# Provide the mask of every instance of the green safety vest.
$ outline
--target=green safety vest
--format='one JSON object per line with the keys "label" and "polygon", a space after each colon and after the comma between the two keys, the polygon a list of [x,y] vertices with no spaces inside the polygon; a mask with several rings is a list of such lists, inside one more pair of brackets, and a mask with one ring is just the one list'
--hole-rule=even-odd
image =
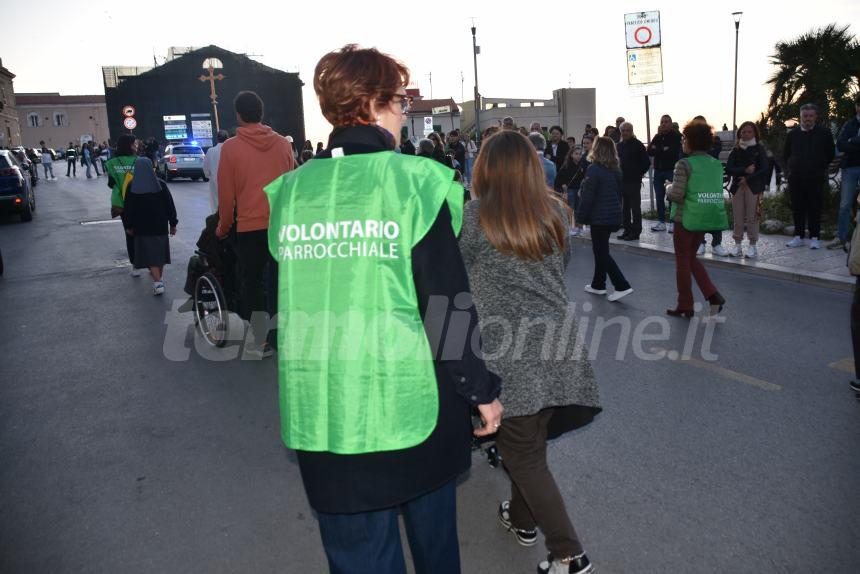
{"label": "green safety vest", "polygon": [[111,205],[120,208],[124,207],[124,201],[127,188],[133,177],[133,172],[134,164],[137,158],[136,156],[117,156],[106,162],[105,165],[107,172],[114,180],[114,184],[111,195]]}
{"label": "green safety vest", "polygon": [[405,449],[424,442],[436,426],[439,406],[434,364],[419,310],[411,264],[411,250],[431,228],[444,202],[448,201],[454,233],[459,234],[463,216],[463,188],[453,181],[453,171],[433,160],[386,152],[314,160],[278,178],[264,189],[270,202],[269,248],[278,265],[278,348],[281,437],[288,447],[299,450],[354,454]]}
{"label": "green safety vest", "polygon": [[[687,183],[682,218],[682,224],[685,229],[691,231],[715,231],[724,230],[729,228],[723,189],[723,167],[720,161],[708,155],[694,155],[686,158],[691,166],[691,173]],[[673,203],[669,219],[674,220],[677,208],[677,204]]]}

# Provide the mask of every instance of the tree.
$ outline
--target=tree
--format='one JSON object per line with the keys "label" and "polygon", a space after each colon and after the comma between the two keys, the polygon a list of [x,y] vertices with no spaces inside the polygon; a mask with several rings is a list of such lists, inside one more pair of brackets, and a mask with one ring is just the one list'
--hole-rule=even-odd
{"label": "tree", "polygon": [[822,28],[812,30],[792,40],[778,42],[770,61],[777,68],[767,83],[773,86],[768,108],[762,119],[773,125],[784,125],[786,121],[797,120],[799,113],[799,106],[806,103],[815,103],[821,111],[819,122],[829,126],[832,120],[840,121],[854,115],[852,96],[860,91],[860,41],[849,31],[850,25],[840,26],[834,23]]}

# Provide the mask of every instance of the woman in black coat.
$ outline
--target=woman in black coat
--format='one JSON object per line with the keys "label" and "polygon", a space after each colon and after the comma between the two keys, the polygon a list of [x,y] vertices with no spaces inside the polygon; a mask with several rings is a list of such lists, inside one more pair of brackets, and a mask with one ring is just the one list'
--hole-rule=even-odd
{"label": "woman in black coat", "polygon": [[738,131],[738,139],[726,163],[726,174],[733,179],[729,190],[732,196],[734,248],[728,253],[732,256],[743,257],[742,244],[745,226],[750,243],[745,256],[752,259],[758,255],[756,246],[759,234],[759,219],[761,198],[768,181],[770,173],[766,151],[759,142],[758,127],[752,122],[744,122]]}
{"label": "woman in black coat", "polygon": [[599,137],[594,142],[589,158],[591,164],[586,171],[580,191],[580,197],[576,218],[579,223],[590,225],[595,267],[592,283],[585,286],[585,292],[597,295],[607,295],[606,279],[607,273],[616,290],[607,297],[611,301],[616,301],[634,291],[609,252],[609,240],[612,233],[621,227],[622,219],[621,194],[622,186],[622,175],[614,142],[609,137]]}

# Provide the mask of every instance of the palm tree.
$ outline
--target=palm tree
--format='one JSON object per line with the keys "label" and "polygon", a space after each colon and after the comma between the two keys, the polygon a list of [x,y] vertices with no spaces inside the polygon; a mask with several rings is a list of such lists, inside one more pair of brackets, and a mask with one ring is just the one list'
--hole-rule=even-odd
{"label": "palm tree", "polygon": [[821,111],[819,120],[827,126],[832,121],[854,116],[852,98],[860,89],[860,43],[849,30],[849,25],[830,24],[825,27],[813,30],[794,39],[777,43],[771,61],[776,70],[767,83],[773,86],[766,117],[770,122],[782,124],[788,120],[796,120],[799,114],[799,106],[805,103],[815,103]]}

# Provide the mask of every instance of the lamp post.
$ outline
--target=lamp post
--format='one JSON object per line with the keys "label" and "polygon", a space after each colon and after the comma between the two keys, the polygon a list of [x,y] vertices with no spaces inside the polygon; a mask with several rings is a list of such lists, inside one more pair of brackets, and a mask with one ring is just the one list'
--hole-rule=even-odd
{"label": "lamp post", "polygon": [[476,142],[480,145],[481,134],[480,125],[480,101],[478,85],[477,56],[479,52],[479,48],[476,43],[476,28],[473,23],[471,30],[473,42],[473,49],[474,69],[475,81],[474,94],[475,116]]}
{"label": "lamp post", "polygon": [[736,139],[737,135],[736,133],[737,129],[736,115],[737,109],[737,82],[738,60],[738,50],[739,30],[740,20],[743,12],[733,12],[732,14],[734,21],[736,32],[735,58],[734,77],[734,92],[733,115],[733,122],[732,127],[733,139]]}

